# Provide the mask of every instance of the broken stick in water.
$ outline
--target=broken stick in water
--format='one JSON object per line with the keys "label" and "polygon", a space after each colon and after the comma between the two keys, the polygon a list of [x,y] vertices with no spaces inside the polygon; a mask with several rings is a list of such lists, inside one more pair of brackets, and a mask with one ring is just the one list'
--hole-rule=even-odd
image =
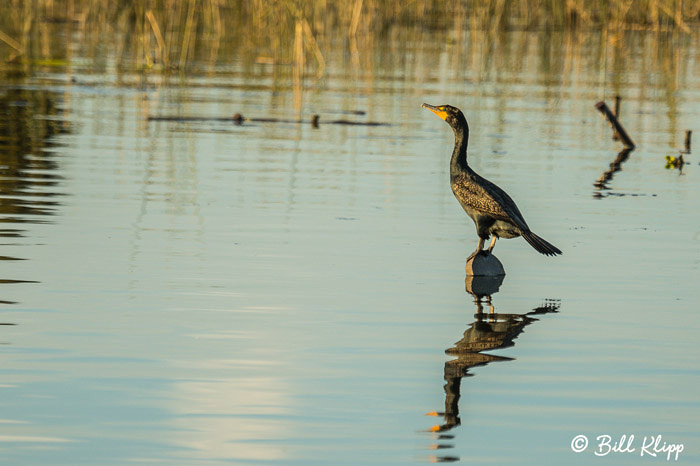
{"label": "broken stick in water", "polygon": [[620,117],[620,112],[621,96],[617,95],[615,97],[615,108],[614,113],[615,117],[619,119]]}
{"label": "broken stick in water", "polygon": [[606,102],[601,101],[596,104],[596,108],[604,115],[613,127],[614,130],[618,135],[620,139],[627,148],[634,149],[635,145],[629,137],[624,129],[614,114],[610,110],[605,103]]}
{"label": "broken stick in water", "polygon": [[[620,112],[621,96],[617,95],[615,97],[615,101],[614,114],[615,116],[619,121],[620,117]],[[618,132],[614,131],[613,131],[612,139],[615,140],[619,140]]]}

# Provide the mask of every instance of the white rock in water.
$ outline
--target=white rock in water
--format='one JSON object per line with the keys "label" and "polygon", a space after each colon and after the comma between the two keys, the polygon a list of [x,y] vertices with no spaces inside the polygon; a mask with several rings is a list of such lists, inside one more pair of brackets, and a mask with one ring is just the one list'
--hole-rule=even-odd
{"label": "white rock in water", "polygon": [[465,269],[466,276],[494,276],[505,275],[505,271],[500,261],[492,254],[485,251],[482,251],[477,254],[470,257],[467,261]]}

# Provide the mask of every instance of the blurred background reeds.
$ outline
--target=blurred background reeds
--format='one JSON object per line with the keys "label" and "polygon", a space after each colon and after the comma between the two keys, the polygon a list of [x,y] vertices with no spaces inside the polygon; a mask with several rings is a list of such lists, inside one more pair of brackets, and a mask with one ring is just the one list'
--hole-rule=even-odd
{"label": "blurred background reeds", "polygon": [[[380,44],[396,25],[400,26],[409,40],[419,39],[424,31],[443,35],[446,42],[459,41],[466,33],[493,39],[500,31],[525,30],[599,30],[603,33],[620,34],[630,30],[646,30],[694,35],[700,18],[700,0],[487,0],[419,0],[408,2],[397,0],[267,0],[237,1],[215,0],[12,0],[0,3],[0,68],[12,65],[62,65],[70,62],[73,48],[80,46],[82,57],[91,57],[98,63],[109,57],[120,67],[158,71],[180,70],[203,63],[215,63],[221,54],[247,62],[294,65],[293,75],[296,81],[306,72],[319,76],[324,72],[329,49],[335,46],[345,47],[350,62],[360,64],[359,56]],[[66,41],[51,41],[57,32],[66,36]]]}

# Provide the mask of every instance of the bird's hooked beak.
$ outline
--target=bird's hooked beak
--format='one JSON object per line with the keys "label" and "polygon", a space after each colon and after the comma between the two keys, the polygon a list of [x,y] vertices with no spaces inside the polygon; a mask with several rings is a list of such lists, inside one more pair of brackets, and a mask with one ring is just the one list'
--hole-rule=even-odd
{"label": "bird's hooked beak", "polygon": [[441,119],[446,120],[447,116],[447,114],[448,113],[436,106],[430,105],[426,103],[422,103],[422,108],[425,108],[431,111],[441,118]]}

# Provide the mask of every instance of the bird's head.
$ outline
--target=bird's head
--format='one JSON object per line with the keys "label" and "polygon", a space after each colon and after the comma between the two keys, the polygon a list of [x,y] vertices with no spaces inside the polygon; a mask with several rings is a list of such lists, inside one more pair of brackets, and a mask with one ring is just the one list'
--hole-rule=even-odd
{"label": "bird's head", "polygon": [[462,112],[458,108],[448,105],[443,105],[435,106],[425,103],[421,106],[430,110],[448,123],[453,128],[461,128],[466,126],[466,120]]}

